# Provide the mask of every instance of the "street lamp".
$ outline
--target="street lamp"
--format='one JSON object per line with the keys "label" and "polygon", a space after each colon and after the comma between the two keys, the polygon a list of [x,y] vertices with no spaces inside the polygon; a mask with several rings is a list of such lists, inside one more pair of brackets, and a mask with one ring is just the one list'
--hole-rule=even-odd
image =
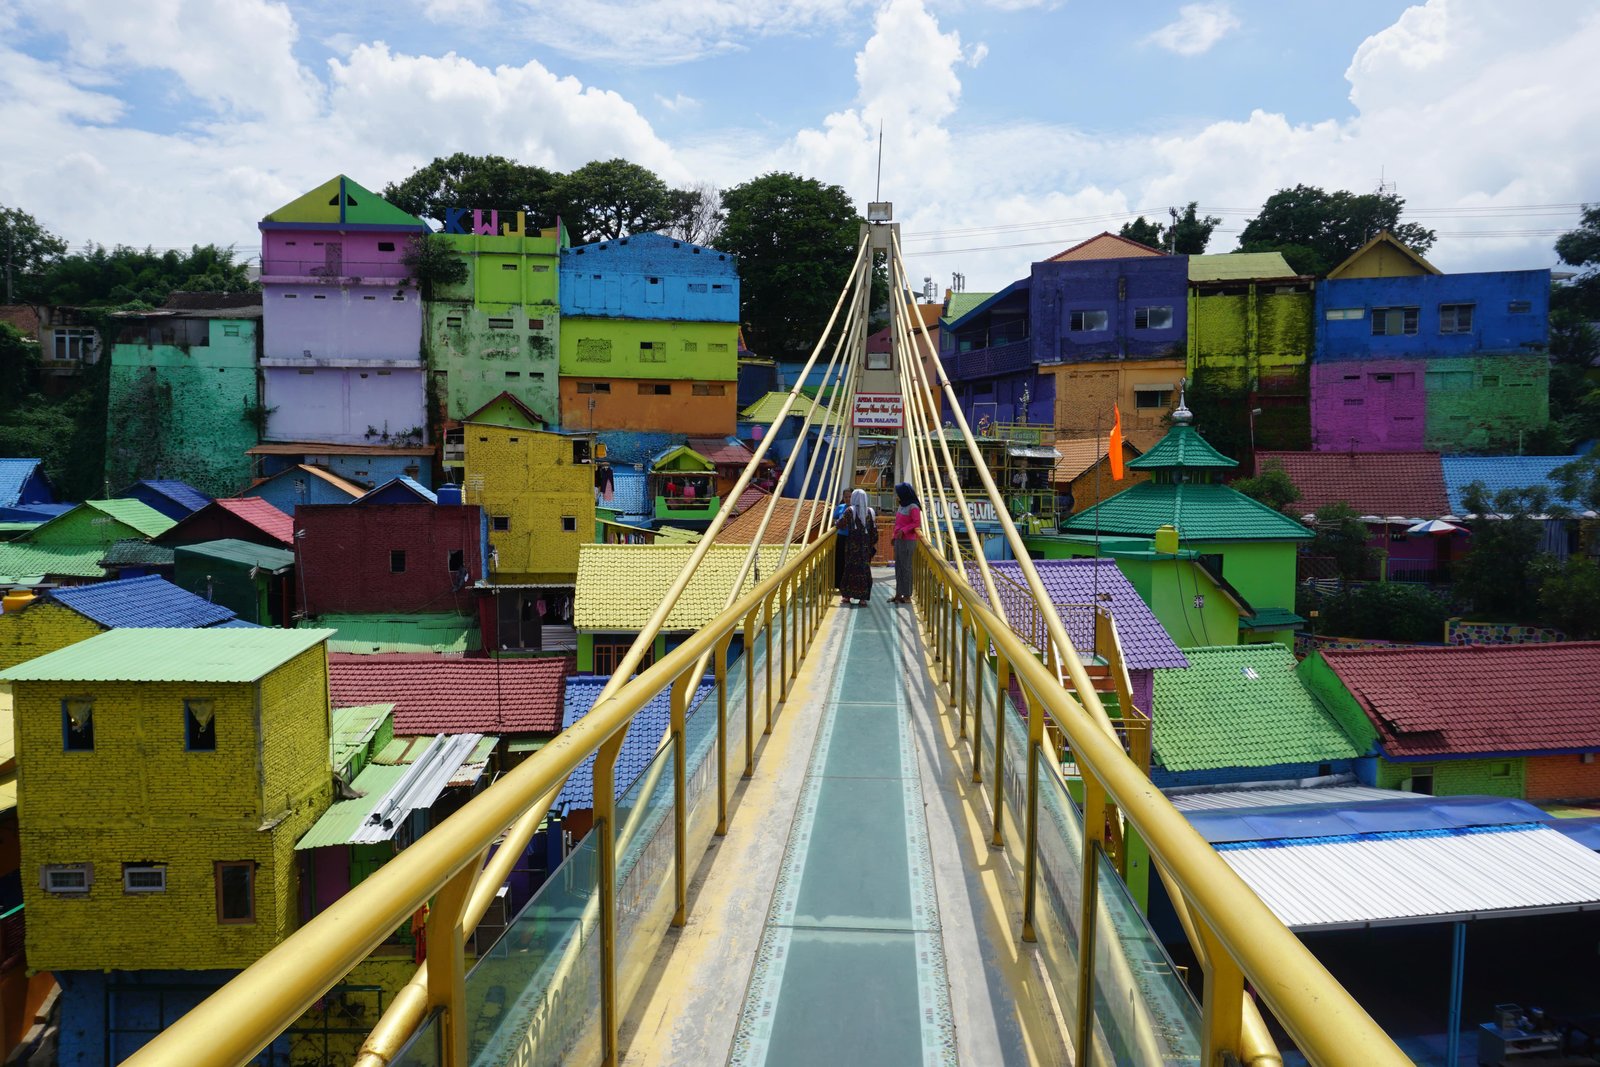
{"label": "street lamp", "polygon": [[1255,471],[1255,451],[1254,424],[1256,416],[1262,415],[1262,409],[1258,407],[1250,410],[1249,415],[1249,427],[1251,470]]}

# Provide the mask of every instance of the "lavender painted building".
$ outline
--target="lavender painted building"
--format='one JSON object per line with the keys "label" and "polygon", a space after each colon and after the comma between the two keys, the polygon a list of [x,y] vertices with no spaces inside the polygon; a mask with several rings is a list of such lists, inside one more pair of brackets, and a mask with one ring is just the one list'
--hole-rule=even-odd
{"label": "lavender painted building", "polygon": [[426,230],[425,224],[341,175],[272,213],[261,222],[264,343],[261,364],[268,417],[265,438],[270,441],[312,441],[349,444],[369,443],[426,432],[424,373],[421,355],[422,303],[403,260],[408,240]]}

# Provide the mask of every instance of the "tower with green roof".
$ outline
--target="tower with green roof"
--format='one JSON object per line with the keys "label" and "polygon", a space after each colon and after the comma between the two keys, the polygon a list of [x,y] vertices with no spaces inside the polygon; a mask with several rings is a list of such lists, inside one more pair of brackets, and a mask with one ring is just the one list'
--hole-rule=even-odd
{"label": "tower with green roof", "polygon": [[[1193,427],[1193,416],[1181,398],[1168,433],[1128,467],[1149,472],[1151,477],[1064,521],[1059,536],[1029,539],[1030,548],[1039,556],[1107,555],[1116,558],[1156,609],[1158,604],[1134,570],[1155,563],[1191,560],[1203,567],[1207,576],[1194,575],[1192,568],[1161,567],[1179,583],[1181,596],[1162,598],[1196,615],[1209,609],[1205,598],[1223,595],[1240,605],[1240,641],[1288,640],[1301,619],[1293,613],[1298,546],[1313,534],[1302,524],[1222,483],[1222,476],[1237,467],[1237,461],[1221,454]],[[1156,611],[1177,639],[1183,622]],[[1208,643],[1232,643],[1233,635],[1211,635]]]}

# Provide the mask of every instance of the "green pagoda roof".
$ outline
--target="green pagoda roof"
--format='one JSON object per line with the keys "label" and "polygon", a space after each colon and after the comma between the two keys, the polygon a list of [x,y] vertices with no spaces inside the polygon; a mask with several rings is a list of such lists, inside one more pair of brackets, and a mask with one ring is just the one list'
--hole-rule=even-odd
{"label": "green pagoda roof", "polygon": [[1178,419],[1185,409],[1181,408],[1174,414],[1175,424],[1163,438],[1142,455],[1128,462],[1127,467],[1142,470],[1169,469],[1231,469],[1238,466],[1238,461],[1222,455],[1191,425]]}
{"label": "green pagoda roof", "polygon": [[1189,668],[1154,671],[1155,760],[1169,771],[1197,771],[1233,767],[1257,767],[1291,763],[1317,763],[1357,757],[1363,754],[1297,678],[1292,652],[1279,643],[1185,649]]}
{"label": "green pagoda roof", "polygon": [[367,227],[389,229],[408,229],[426,232],[428,228],[420,219],[402,210],[341,174],[265,216],[263,224],[306,224],[329,227]]}
{"label": "green pagoda roof", "polygon": [[1231,541],[1308,541],[1314,534],[1300,523],[1226,485],[1192,482],[1162,483],[1145,480],[1072,517],[1060,527],[1063,533],[1152,537],[1162,525],[1173,525],[1184,542]]}

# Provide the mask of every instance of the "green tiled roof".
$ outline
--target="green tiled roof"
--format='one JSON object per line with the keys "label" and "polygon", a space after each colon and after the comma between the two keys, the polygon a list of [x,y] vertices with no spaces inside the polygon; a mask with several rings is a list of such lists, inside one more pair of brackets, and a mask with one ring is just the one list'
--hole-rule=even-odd
{"label": "green tiled roof", "polygon": [[1307,620],[1288,609],[1268,607],[1255,610],[1252,616],[1240,619],[1239,625],[1241,629],[1269,631],[1296,628],[1305,624]]}
{"label": "green tiled roof", "polygon": [[1180,423],[1173,426],[1163,438],[1142,455],[1127,462],[1129,468],[1144,470],[1184,468],[1232,469],[1238,466],[1238,462],[1221,454],[1191,425]]}
{"label": "green tiled roof", "polygon": [[1362,754],[1306,689],[1296,675],[1293,653],[1280,644],[1190,648],[1183,651],[1191,666],[1185,669],[1161,669],[1154,672],[1155,761],[1169,771],[1194,771],[1233,767],[1256,767],[1287,763],[1315,763],[1356,757]]}
{"label": "green tiled roof", "polygon": [[177,525],[173,520],[141,501],[134,499],[109,499],[84,502],[86,506],[91,507],[137,531],[147,537],[156,537]]}
{"label": "green tiled roof", "polygon": [[1237,281],[1256,279],[1279,279],[1297,276],[1295,272],[1280,252],[1232,253],[1188,256],[1188,277],[1191,282]]}
{"label": "green tiled roof", "polygon": [[1093,507],[1073,515],[1062,527],[1063,533],[1094,534],[1097,528],[1102,535],[1152,537],[1161,525],[1174,525],[1184,542],[1309,540],[1313,535],[1305,526],[1225,485],[1198,483],[1159,483],[1148,481],[1139,483]]}
{"label": "green tiled roof", "polygon": [[338,632],[329,642],[330,652],[364,654],[393,653],[464,653],[482,648],[480,632],[475,618],[451,613],[432,613],[412,615],[358,614],[325,615],[300,625],[330,628]]}
{"label": "green tiled roof", "polygon": [[107,567],[162,566],[173,566],[175,562],[175,551],[172,547],[152,544],[143,540],[125,539],[114,542],[110,547],[103,549],[102,564]]}
{"label": "green tiled roof", "polygon": [[[785,392],[768,392],[740,412],[741,421],[765,423],[769,424],[775,420],[789,394]],[[788,417],[803,417],[810,409],[811,399],[806,396],[797,397]],[[813,424],[819,424],[826,418],[828,409],[825,404],[819,404],[810,421]]]}
{"label": "green tiled roof", "polygon": [[119,681],[251,683],[334,634],[327,629],[215,628],[195,629],[121,628],[112,630],[0,672],[0,681],[50,681],[95,682]]}
{"label": "green tiled roof", "polygon": [[954,322],[996,294],[988,292],[954,292],[950,294],[948,309],[943,317],[945,322]]}
{"label": "green tiled roof", "polygon": [[0,582],[8,584],[36,584],[48,575],[103,579],[106,573],[99,563],[106,551],[105,546],[95,544],[85,545],[34,544],[26,541],[0,542]]}

